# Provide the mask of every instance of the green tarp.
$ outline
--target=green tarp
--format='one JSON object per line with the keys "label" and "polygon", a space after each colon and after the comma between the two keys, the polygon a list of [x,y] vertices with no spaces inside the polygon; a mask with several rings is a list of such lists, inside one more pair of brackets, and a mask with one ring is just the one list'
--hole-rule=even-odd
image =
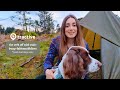
{"label": "green tarp", "polygon": [[[80,25],[85,27],[100,35],[102,37],[101,44],[101,60],[103,64],[102,69],[103,73],[102,71],[103,77],[105,79],[120,79],[120,18],[119,18],[111,11],[90,11],[84,18],[80,20]],[[109,45],[108,43],[109,41]]]}

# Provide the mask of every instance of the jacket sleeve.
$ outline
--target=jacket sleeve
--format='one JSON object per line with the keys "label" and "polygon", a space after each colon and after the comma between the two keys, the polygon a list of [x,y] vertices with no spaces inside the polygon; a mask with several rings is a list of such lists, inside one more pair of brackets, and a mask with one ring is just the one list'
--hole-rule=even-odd
{"label": "jacket sleeve", "polygon": [[55,40],[53,39],[50,45],[49,50],[47,54],[43,65],[44,65],[44,74],[46,70],[47,69],[51,69],[53,66],[54,58],[55,58],[57,53],[58,53],[56,48],[55,45]]}
{"label": "jacket sleeve", "polygon": [[88,44],[84,39],[86,48],[89,52],[89,45]]}
{"label": "jacket sleeve", "polygon": [[87,42],[86,44],[86,48],[89,52],[89,46]]}

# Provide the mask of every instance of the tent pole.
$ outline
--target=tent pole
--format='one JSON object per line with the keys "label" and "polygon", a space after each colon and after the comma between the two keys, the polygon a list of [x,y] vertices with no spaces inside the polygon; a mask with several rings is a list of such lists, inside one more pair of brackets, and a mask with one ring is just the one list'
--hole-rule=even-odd
{"label": "tent pole", "polygon": [[93,46],[92,44],[92,49],[93,51],[95,41],[96,33],[94,35]]}
{"label": "tent pole", "polygon": [[120,47],[120,46],[114,43],[107,39],[103,37],[102,38],[104,39],[117,46]]}

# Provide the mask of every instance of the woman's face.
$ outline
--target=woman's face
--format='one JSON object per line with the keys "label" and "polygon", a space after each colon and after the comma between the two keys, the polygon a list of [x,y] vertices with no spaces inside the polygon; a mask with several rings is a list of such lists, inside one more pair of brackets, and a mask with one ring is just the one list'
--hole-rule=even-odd
{"label": "woman's face", "polygon": [[74,38],[77,34],[77,27],[75,19],[70,17],[66,22],[65,29],[65,35],[69,38]]}

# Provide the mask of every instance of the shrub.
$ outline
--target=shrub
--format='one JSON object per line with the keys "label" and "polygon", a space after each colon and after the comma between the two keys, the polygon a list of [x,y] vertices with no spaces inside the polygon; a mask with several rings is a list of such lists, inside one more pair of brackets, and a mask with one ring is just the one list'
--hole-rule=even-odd
{"label": "shrub", "polygon": [[27,35],[34,36],[38,36],[38,34],[34,32],[29,32],[25,31],[24,35],[26,36]]}

